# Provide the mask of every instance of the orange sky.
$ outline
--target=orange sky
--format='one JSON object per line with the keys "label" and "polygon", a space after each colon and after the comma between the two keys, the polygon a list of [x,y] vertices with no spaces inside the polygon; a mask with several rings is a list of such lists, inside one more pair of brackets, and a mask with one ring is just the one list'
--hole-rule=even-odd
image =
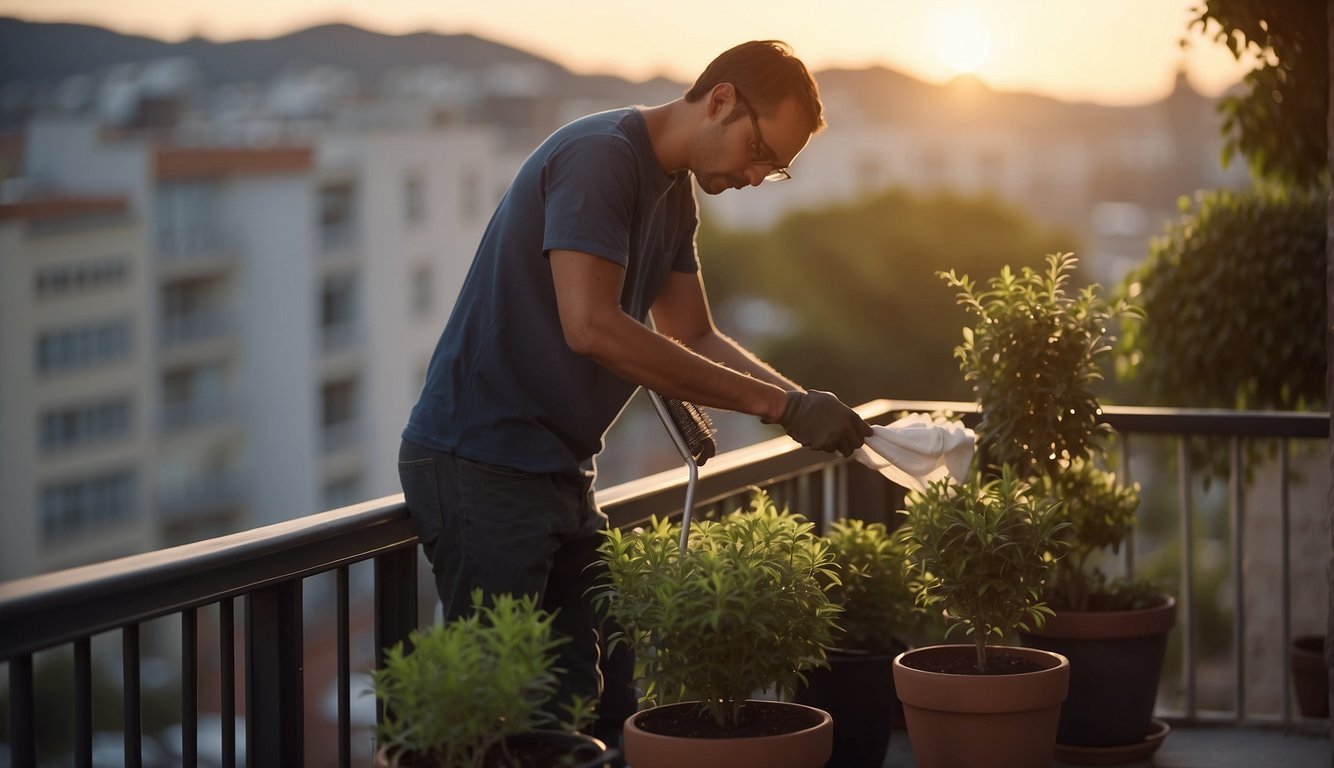
{"label": "orange sky", "polygon": [[[132,33],[174,40],[197,34],[220,40],[268,37],[328,21],[344,21],[395,35],[424,30],[473,33],[549,57],[576,71],[615,73],[638,80],[662,73],[682,81],[691,80],[716,52],[748,38],[786,39],[812,68],[888,66],[931,82],[944,82],[964,70],[971,70],[995,89],[1030,91],[1067,99],[1129,105],[1157,99],[1169,92],[1177,68],[1185,65],[1196,87],[1212,95],[1238,80],[1246,69],[1221,47],[1186,29],[1195,0],[837,0],[831,3],[679,0],[667,3],[644,0],[469,0],[376,0],[371,3],[332,3],[319,0],[178,0],[0,0],[0,15],[39,20],[93,23]],[[1192,42],[1184,53],[1177,43],[1184,36]]]}

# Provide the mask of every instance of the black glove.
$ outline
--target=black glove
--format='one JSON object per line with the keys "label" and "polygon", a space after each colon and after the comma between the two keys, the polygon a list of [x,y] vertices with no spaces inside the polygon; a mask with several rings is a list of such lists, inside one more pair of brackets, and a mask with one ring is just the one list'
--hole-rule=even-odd
{"label": "black glove", "polygon": [[788,391],[784,410],[778,421],[788,435],[805,447],[828,452],[836,452],[847,458],[872,434],[871,426],[830,392],[811,390],[806,392]]}

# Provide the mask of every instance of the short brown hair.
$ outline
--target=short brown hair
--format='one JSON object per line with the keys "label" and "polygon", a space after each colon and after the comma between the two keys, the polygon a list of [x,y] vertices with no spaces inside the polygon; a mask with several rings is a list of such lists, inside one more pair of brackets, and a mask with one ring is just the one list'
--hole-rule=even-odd
{"label": "short brown hair", "polygon": [[812,134],[826,126],[817,84],[801,60],[795,57],[790,46],[783,41],[767,40],[742,43],[722,53],[710,63],[685,95],[686,102],[696,102],[703,98],[719,83],[731,83],[756,110],[769,111],[790,95],[794,95],[808,120],[808,127]]}

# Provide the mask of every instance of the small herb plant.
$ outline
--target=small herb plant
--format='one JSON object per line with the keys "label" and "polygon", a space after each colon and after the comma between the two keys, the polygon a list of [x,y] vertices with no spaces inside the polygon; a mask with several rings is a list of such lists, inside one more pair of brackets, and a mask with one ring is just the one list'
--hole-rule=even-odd
{"label": "small herb plant", "polygon": [[902,634],[915,625],[921,613],[911,589],[903,540],[888,530],[882,522],[869,524],[857,519],[836,521],[824,537],[839,573],[839,581],[828,589],[830,601],[844,609],[837,620],[843,631],[835,640],[837,647],[888,655],[899,650],[894,633]]}
{"label": "small herb plant", "polygon": [[608,567],[608,582],[596,597],[622,629],[612,640],[634,647],[645,687],[641,703],[666,704],[698,699],[721,727],[734,727],[745,701],[753,692],[772,687],[789,697],[801,678],[801,671],[824,661],[826,647],[833,643],[838,608],[830,603],[825,587],[838,581],[828,548],[805,519],[778,509],[767,495],[758,491],[747,506],[716,521],[703,520],[692,524],[684,555],[679,548],[680,524],[654,518],[647,527],[627,533],[614,529],[607,531],[600,552]]}
{"label": "small herb plant", "polygon": [[1096,286],[1088,286],[1074,296],[1065,290],[1077,260],[1067,252],[1048,256],[1046,273],[1024,268],[1018,275],[1005,266],[999,276],[991,279],[987,291],[979,290],[967,276],[957,277],[953,271],[937,274],[958,291],[957,301],[976,317],[975,327],[963,329],[964,342],[954,350],[966,381],[972,384],[983,414],[977,430],[985,458],[996,465],[1009,464],[1025,477],[1059,472],[1062,462],[1086,458],[1111,431],[1099,419],[1102,410],[1091,388],[1102,378],[1096,359],[1111,349],[1104,335],[1110,321],[1136,311],[1120,300],[1110,304],[1100,297]]}
{"label": "small herb plant", "polygon": [[1134,516],[1140,500],[1138,483],[1128,486],[1117,483],[1114,475],[1095,466],[1087,460],[1075,460],[1054,476],[1042,476],[1039,488],[1046,497],[1063,502],[1059,512],[1068,525],[1058,535],[1066,553],[1058,561],[1048,593],[1049,600],[1056,610],[1087,611],[1090,607],[1090,595],[1097,593],[1114,597],[1127,590],[1128,585],[1118,582],[1108,583],[1103,573],[1094,566],[1090,557],[1104,551],[1118,553],[1134,522]]}
{"label": "small herb plant", "polygon": [[[394,765],[405,759],[440,768],[477,768],[493,748],[503,749],[503,740],[510,735],[558,724],[555,718],[542,710],[558,688],[555,648],[568,640],[553,636],[551,625],[554,616],[538,607],[533,596],[496,595],[490,605],[484,605],[480,589],[472,593],[474,612],[468,616],[409,634],[410,653],[400,642],[387,650],[383,666],[373,672],[374,693],[384,706],[384,719],[375,731],[380,744],[386,747]],[[589,723],[592,708],[585,701],[576,701],[572,709],[572,730]]]}
{"label": "small herb plant", "polygon": [[1072,294],[1067,288],[1077,260],[1067,253],[1049,255],[1045,273],[1026,268],[1017,274],[1005,267],[982,291],[967,276],[939,273],[946,282],[958,289],[957,299],[976,319],[974,327],[964,329],[964,342],[954,350],[966,381],[972,382],[983,416],[977,428],[987,472],[1006,466],[1058,505],[1055,513],[1064,524],[1055,549],[1048,554],[1058,565],[1046,597],[1057,610],[1087,610],[1095,592],[1108,597],[1135,591],[1122,583],[1110,583],[1095,567],[1094,553],[1118,550],[1131,528],[1139,501],[1138,485],[1119,485],[1114,474],[1101,468],[1112,429],[1101,421],[1102,410],[1092,388],[1102,379],[1100,360],[1112,349],[1107,327],[1124,318],[1142,318],[1142,311],[1121,300],[1106,301],[1095,284]]}
{"label": "small herb plant", "polygon": [[990,639],[1001,640],[1016,630],[1041,627],[1052,612],[1043,602],[1043,591],[1053,563],[1049,552],[1060,547],[1058,533],[1065,526],[1052,503],[1038,494],[1007,465],[999,478],[984,481],[976,477],[961,486],[939,481],[931,483],[925,491],[909,493],[907,501],[906,553],[921,585],[917,600],[924,606],[942,606],[947,614],[947,636],[962,626],[975,644],[977,669],[982,673],[988,673],[987,644]]}

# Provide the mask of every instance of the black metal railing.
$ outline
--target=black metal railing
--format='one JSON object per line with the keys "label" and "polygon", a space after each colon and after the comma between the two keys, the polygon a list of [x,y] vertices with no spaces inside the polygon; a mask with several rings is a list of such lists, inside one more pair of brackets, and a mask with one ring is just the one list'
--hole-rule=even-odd
{"label": "black metal railing", "polygon": [[[223,766],[237,762],[234,636],[236,600],[243,601],[244,762],[253,766],[291,766],[304,764],[303,631],[303,580],[321,574],[335,574],[334,611],[337,628],[337,760],[342,767],[352,764],[349,568],[365,560],[373,563],[375,657],[419,624],[418,555],[401,496],[389,497],[224,537],[94,565],[0,584],[0,660],[8,667],[8,750],[12,766],[35,765],[38,757],[33,655],[57,647],[73,648],[73,763],[93,765],[91,639],[111,632],[121,636],[124,765],[142,766],[140,707],[140,629],[148,621],[174,616],[180,626],[181,764],[197,765],[199,614],[216,610]],[[1227,440],[1231,455],[1233,557],[1240,564],[1245,545],[1241,524],[1244,446],[1255,440],[1277,440],[1281,454],[1283,570],[1288,573],[1288,443],[1329,439],[1329,416],[1324,413],[1260,413],[1108,407],[1104,418],[1120,433],[1120,450],[1127,467],[1136,435],[1173,437],[1179,443],[1177,469],[1184,550],[1182,561],[1186,705],[1176,716],[1191,721],[1206,719],[1194,706],[1192,563],[1190,436]],[[900,503],[903,491],[851,461],[807,451],[782,437],[716,456],[699,473],[698,504],[725,508],[757,486],[824,525],[845,515],[885,520]],[[599,492],[598,501],[616,526],[631,526],[656,515],[680,514],[685,472],[662,472]],[[977,412],[972,404],[881,400],[858,408],[871,423],[889,423],[898,412],[951,410],[974,422]],[[1243,673],[1237,671],[1237,708],[1227,716],[1241,726],[1262,722],[1246,713]],[[1289,581],[1283,580],[1282,619],[1285,642],[1290,623]],[[1293,722],[1285,683],[1282,722]],[[1238,600],[1235,624],[1245,627],[1244,600]],[[1126,555],[1127,570],[1135,569],[1134,547]]]}

